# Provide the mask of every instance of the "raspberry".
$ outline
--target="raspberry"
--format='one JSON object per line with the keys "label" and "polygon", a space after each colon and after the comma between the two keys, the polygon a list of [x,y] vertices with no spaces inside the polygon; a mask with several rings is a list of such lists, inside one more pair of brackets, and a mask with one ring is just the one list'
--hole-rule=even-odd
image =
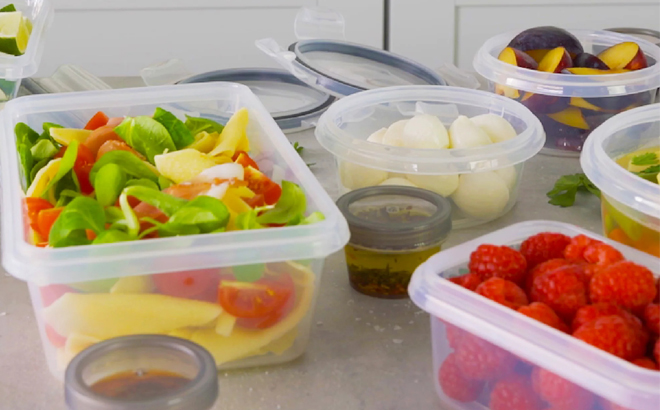
{"label": "raspberry", "polygon": [[498,303],[513,309],[517,309],[520,307],[528,304],[528,300],[526,295],[523,290],[514,283],[503,279],[494,277],[485,281],[477,287],[476,292],[481,295]]}
{"label": "raspberry", "polygon": [[574,337],[616,356],[629,361],[642,357],[644,353],[647,339],[642,342],[638,331],[629,321],[619,316],[613,315],[599,318],[583,325],[573,333]]}
{"label": "raspberry", "polygon": [[636,326],[641,326],[640,320],[626,310],[616,305],[607,303],[598,303],[596,304],[588,305],[579,309],[574,318],[572,324],[572,330],[574,331],[583,325],[601,317],[616,315],[635,323]]}
{"label": "raspberry", "polygon": [[478,247],[470,256],[469,267],[470,271],[479,275],[483,281],[493,277],[497,277],[511,281],[515,283],[522,283],[526,273],[527,263],[523,255],[519,252],[507,246],[498,246],[485,244]]}
{"label": "raspberry", "polygon": [[624,260],[623,254],[610,245],[603,243],[596,243],[588,246],[583,252],[583,256],[586,261],[592,264],[607,265]]}
{"label": "raspberry", "polygon": [[652,370],[659,370],[658,366],[652,359],[644,357],[645,358],[634,359],[636,360],[634,360],[630,362],[640,367]]}
{"label": "raspberry", "polygon": [[658,339],[655,344],[654,346],[653,353],[653,358],[655,359],[656,363],[660,364],[660,339]]}
{"label": "raspberry", "polygon": [[471,335],[462,339],[462,343],[456,348],[455,352],[458,366],[466,377],[475,380],[490,380],[512,374],[517,361],[512,354],[482,339]]}
{"label": "raspberry", "polygon": [[532,301],[535,301],[544,303],[554,310],[560,318],[570,323],[578,309],[587,304],[587,298],[586,289],[580,277],[582,273],[582,267],[575,265],[560,268],[546,274],[535,279],[530,294]]}
{"label": "raspberry", "polygon": [[587,409],[591,407],[594,402],[594,396],[590,392],[575,384],[547,370],[538,367],[533,370],[531,378],[534,390],[546,401],[554,407],[570,409]]}
{"label": "raspberry", "polygon": [[490,410],[541,410],[543,406],[541,401],[534,392],[530,383],[526,377],[520,376],[515,376],[510,378],[499,381],[494,386],[491,393],[489,405]]}
{"label": "raspberry", "polygon": [[451,347],[455,349],[461,345],[463,338],[471,335],[466,332],[455,326],[448,323],[444,323],[445,325],[446,335],[448,342]]}
{"label": "raspberry", "polygon": [[456,277],[450,278],[449,281],[465,288],[471,291],[475,291],[478,285],[482,282],[481,278],[478,274],[474,273],[469,273]]}
{"label": "raspberry", "polygon": [[581,234],[574,237],[571,240],[564,250],[564,257],[569,260],[585,260],[583,255],[586,248],[591,245],[597,243],[601,243],[598,241]]}
{"label": "raspberry", "polygon": [[643,313],[643,318],[647,328],[650,332],[656,335],[660,335],[660,304],[651,304],[647,305]]}
{"label": "raspberry", "polygon": [[520,248],[520,253],[526,258],[528,268],[532,268],[539,264],[549,260],[563,257],[563,251],[569,243],[571,238],[565,235],[557,233],[547,232],[532,236],[523,241]]}
{"label": "raspberry", "polygon": [[599,273],[606,266],[595,264],[588,264],[583,267],[584,276],[584,280],[585,286],[589,287],[591,279]]}
{"label": "raspberry", "polygon": [[574,261],[569,261],[565,259],[551,259],[540,264],[535,267],[531,270],[527,276],[526,281],[526,289],[528,293],[530,292],[534,281],[538,277],[555,270],[561,267],[567,266],[574,265]]}
{"label": "raspberry", "polygon": [[591,280],[589,288],[589,295],[593,303],[605,302],[617,304],[628,309],[636,313],[652,302],[656,295],[655,280],[651,271],[645,267],[629,261],[622,261],[610,265],[606,267],[601,271]]}
{"label": "raspberry", "polygon": [[550,307],[543,303],[539,302],[534,302],[527,306],[519,307],[518,312],[556,329],[569,334],[569,328],[557,315]]}
{"label": "raspberry", "polygon": [[438,375],[439,384],[445,394],[452,399],[461,402],[472,402],[478,398],[484,386],[484,382],[466,378],[461,371],[457,364],[457,358],[456,353],[451,353],[444,361],[440,367]]}

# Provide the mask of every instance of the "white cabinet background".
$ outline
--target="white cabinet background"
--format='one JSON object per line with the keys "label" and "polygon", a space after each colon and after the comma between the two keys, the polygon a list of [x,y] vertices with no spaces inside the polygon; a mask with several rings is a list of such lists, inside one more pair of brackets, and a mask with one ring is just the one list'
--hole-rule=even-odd
{"label": "white cabinet background", "polygon": [[348,40],[378,47],[383,45],[384,0],[55,0],[55,19],[48,37],[38,76],[48,76],[62,64],[76,64],[99,76],[136,76],[143,67],[173,58],[180,58],[195,73],[224,68],[270,66],[278,65],[254,46],[254,40],[272,36],[284,47],[295,41],[293,24],[296,13],[303,6],[322,6],[341,12],[347,21],[346,34]]}
{"label": "white cabinet background", "polygon": [[622,27],[647,28],[660,31],[660,0],[390,0],[389,49],[435,68],[444,62],[451,62],[464,69],[472,69],[473,57],[484,41],[496,34],[511,31],[520,31],[533,26],[554,25],[566,28],[595,29]]}

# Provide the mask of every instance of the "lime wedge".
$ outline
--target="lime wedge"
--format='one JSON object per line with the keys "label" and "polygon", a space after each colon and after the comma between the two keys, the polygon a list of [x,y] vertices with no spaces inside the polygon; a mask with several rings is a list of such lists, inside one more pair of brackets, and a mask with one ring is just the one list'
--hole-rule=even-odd
{"label": "lime wedge", "polygon": [[23,54],[27,47],[30,34],[30,29],[27,18],[25,18],[21,12],[15,11],[17,12],[8,12],[0,13],[0,52],[17,56]]}
{"label": "lime wedge", "polygon": [[15,4],[8,4],[0,9],[0,12],[13,12],[17,11],[14,5]]}

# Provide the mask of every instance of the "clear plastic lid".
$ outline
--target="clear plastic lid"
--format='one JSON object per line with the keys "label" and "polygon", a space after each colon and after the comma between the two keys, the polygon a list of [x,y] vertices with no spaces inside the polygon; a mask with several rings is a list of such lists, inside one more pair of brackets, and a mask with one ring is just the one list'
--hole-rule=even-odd
{"label": "clear plastic lid", "polygon": [[542,72],[518,67],[498,60],[498,55],[518,33],[511,32],[495,36],[486,41],[476,54],[473,63],[475,70],[485,78],[495,83],[509,86],[520,90],[547,95],[586,97],[603,97],[632,94],[660,88],[660,48],[654,44],[640,38],[609,31],[577,30],[568,30],[580,40],[585,52],[597,54],[604,49],[622,42],[631,41],[636,42],[649,59],[657,63],[647,68],[620,74],[598,75],[573,75]]}
{"label": "clear plastic lid", "polygon": [[587,140],[580,157],[582,169],[589,178],[602,192],[629,207],[644,214],[655,218],[655,229],[660,231],[660,185],[644,179],[630,172],[615,162],[615,158],[646,148],[653,148],[660,147],[660,102],[627,111],[617,115],[606,121],[593,131]]}

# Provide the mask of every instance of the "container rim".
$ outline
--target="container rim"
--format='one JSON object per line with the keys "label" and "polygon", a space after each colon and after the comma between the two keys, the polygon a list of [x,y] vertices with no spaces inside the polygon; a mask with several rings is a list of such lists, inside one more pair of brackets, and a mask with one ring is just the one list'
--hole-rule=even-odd
{"label": "container rim", "polygon": [[[472,251],[479,245],[485,243],[500,245],[517,245],[530,236],[543,232],[557,232],[572,236],[584,234],[614,246],[627,258],[648,267],[656,277],[660,276],[660,269],[657,258],[570,224],[554,221],[539,220],[517,223],[454,247],[446,249],[428,259],[414,273],[409,286],[410,299],[420,308],[436,317],[460,327],[494,344],[504,348],[597,394],[613,401],[621,400],[623,390],[629,402],[617,404],[629,405],[647,402],[649,407],[634,407],[638,410],[654,410],[655,406],[650,399],[660,400],[660,392],[657,387],[660,383],[660,373],[643,369],[609,354],[559,331],[487,299],[483,298],[468,290],[457,286],[439,275],[444,271],[466,264]],[[514,323],[522,323],[517,327]]]}
{"label": "container rim", "polygon": [[[393,172],[413,173],[436,175],[478,172],[495,170],[523,162],[532,157],[542,149],[545,139],[543,128],[537,117],[523,105],[513,100],[489,92],[446,86],[402,86],[364,91],[341,99],[332,105],[320,118],[316,130],[316,137],[320,145],[338,158],[372,168]],[[378,105],[408,102],[419,101],[450,104],[459,104],[482,108],[491,108],[496,107],[500,114],[506,113],[521,119],[527,127],[517,137],[499,143],[472,148],[435,150],[394,147],[368,142],[364,139],[356,138],[340,128],[337,122],[345,113]]]}
{"label": "container rim", "polygon": [[593,98],[631,94],[660,88],[660,47],[646,40],[629,35],[603,30],[567,30],[581,40],[587,38],[595,42],[603,43],[608,46],[627,41],[632,41],[637,43],[646,55],[652,57],[657,63],[644,69],[619,74],[599,75],[571,75],[555,73],[546,73],[528,69],[524,69],[498,60],[497,56],[501,51],[518,32],[508,32],[492,37],[483,44],[474,57],[473,66],[478,73],[487,79],[495,83],[530,92],[548,95],[586,97]]}
{"label": "container rim", "polygon": [[[620,166],[605,152],[603,145],[618,132],[636,125],[660,121],[660,102],[630,110],[612,117],[595,129],[590,135],[586,142],[580,157],[580,163],[585,174],[600,190],[617,201],[644,214],[660,219],[660,186],[637,176]],[[660,145],[660,135],[658,141]]]}

